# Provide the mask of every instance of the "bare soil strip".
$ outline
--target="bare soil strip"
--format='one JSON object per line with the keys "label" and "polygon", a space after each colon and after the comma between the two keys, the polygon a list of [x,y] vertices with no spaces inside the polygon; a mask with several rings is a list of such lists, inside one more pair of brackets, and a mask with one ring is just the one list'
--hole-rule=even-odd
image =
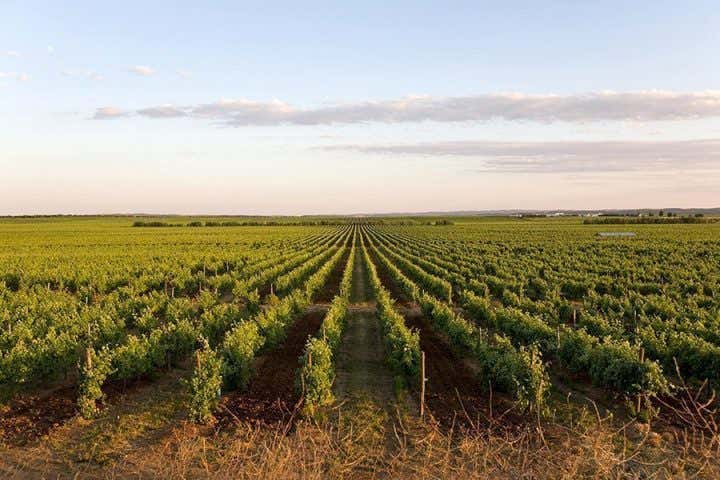
{"label": "bare soil strip", "polygon": [[[443,336],[434,330],[429,321],[422,313],[416,304],[410,301],[381,262],[371,255],[376,263],[378,275],[383,285],[398,301],[399,306],[398,311],[404,316],[406,325],[410,328],[419,332],[421,349],[426,354],[426,405],[432,417],[444,427],[478,428],[492,422],[494,416],[507,412],[511,406],[502,395],[495,394],[491,408],[488,388],[481,384],[477,374],[470,362],[457,356]],[[417,393],[420,385],[414,385],[413,390]]]}
{"label": "bare soil strip", "polygon": [[240,421],[269,425],[290,422],[296,414],[296,408],[300,400],[300,395],[296,386],[296,377],[299,364],[298,359],[303,353],[307,339],[318,331],[326,312],[325,308],[311,307],[289,327],[286,339],[278,346],[256,360],[255,371],[246,392],[234,392],[225,396],[220,404],[218,417],[218,425],[221,429]]}
{"label": "bare soil strip", "polygon": [[22,395],[14,399],[7,408],[0,408],[0,444],[23,445],[47,434],[50,430],[74,416],[77,410],[76,406],[77,388],[72,385],[43,393]]}
{"label": "bare soil strip", "polygon": [[372,249],[368,248],[368,251],[372,260],[376,267],[377,273],[384,287],[390,292],[392,297],[396,300],[397,305],[411,308],[414,304],[412,299],[408,298],[404,291],[402,289],[394,280]]}
{"label": "bare soil strip", "polygon": [[329,276],[323,288],[315,295],[314,300],[315,303],[324,304],[328,304],[332,301],[334,297],[338,295],[340,290],[340,284],[350,251],[348,248],[336,264]]}
{"label": "bare soil strip", "polygon": [[[0,444],[20,446],[36,441],[73,418],[77,413],[77,385],[70,385],[37,393],[19,395],[5,407],[0,407]],[[261,367],[267,358],[258,359],[258,374],[272,380],[273,376],[284,379],[277,382],[285,387],[276,397],[278,402],[270,402],[267,415],[263,414],[264,405],[273,394],[271,390],[257,395],[257,401],[253,400],[252,394],[243,409],[244,415],[251,419],[256,418],[262,421],[286,418],[286,414],[279,412],[292,411],[300,397],[294,391],[294,375],[298,366],[298,358],[302,353],[307,337],[316,333],[320,326],[325,312],[324,307],[315,307],[308,310],[290,329],[287,339],[290,343],[286,349],[268,353],[270,363],[284,363],[285,372],[272,365]],[[106,396],[102,406],[106,408],[112,405],[118,398],[142,389],[155,381],[153,374],[127,382],[109,382],[104,388]],[[346,253],[333,271],[318,295],[320,301],[326,298],[330,300],[337,294],[344,267],[349,253]],[[262,391],[264,387],[261,379],[257,388]],[[272,359],[276,353],[281,357],[276,361]]]}
{"label": "bare soil strip", "polygon": [[[293,423],[297,418],[301,396],[296,383],[299,359],[303,354],[307,340],[318,332],[328,308],[326,304],[316,303],[308,308],[289,328],[285,339],[282,343],[258,358],[255,364],[255,372],[249,383],[248,390],[244,392],[234,392],[226,395],[220,403],[219,412],[216,416],[218,420],[218,427],[222,429],[239,421],[269,425],[280,423]],[[315,302],[330,301],[338,292],[343,272],[349,253],[345,253],[335,267],[315,298]]]}
{"label": "bare soil strip", "polygon": [[[459,426],[465,429],[488,425],[491,413],[487,388],[480,384],[478,376],[466,362],[456,356],[446,341],[432,329],[429,322],[417,308],[403,309],[398,310],[403,314],[407,326],[420,332],[420,347],[426,356],[426,405],[433,418],[445,427]],[[496,412],[500,413],[501,409],[495,401]],[[414,386],[417,392],[419,386]]]}
{"label": "bare soil strip", "polygon": [[[78,394],[77,385],[73,384],[66,385],[33,393],[24,393],[13,399],[7,407],[0,409],[0,444],[19,446],[30,444],[37,441],[72,419],[77,413],[77,398]],[[157,380],[156,375],[148,375],[126,382],[118,381],[108,382],[103,389],[106,396],[101,403],[102,408],[107,408],[126,396],[143,389]],[[163,372],[157,376],[162,377],[167,373]]]}

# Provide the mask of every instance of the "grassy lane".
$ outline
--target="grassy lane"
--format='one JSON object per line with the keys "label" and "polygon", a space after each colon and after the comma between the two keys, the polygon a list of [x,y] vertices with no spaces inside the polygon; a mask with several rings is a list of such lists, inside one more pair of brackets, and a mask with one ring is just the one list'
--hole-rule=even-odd
{"label": "grassy lane", "polygon": [[378,405],[389,405],[394,404],[393,377],[385,362],[385,355],[381,328],[376,315],[375,307],[367,277],[367,272],[362,257],[361,249],[357,248],[355,253],[352,292],[346,327],[337,357],[337,376],[335,388],[337,398],[342,400],[366,397]]}

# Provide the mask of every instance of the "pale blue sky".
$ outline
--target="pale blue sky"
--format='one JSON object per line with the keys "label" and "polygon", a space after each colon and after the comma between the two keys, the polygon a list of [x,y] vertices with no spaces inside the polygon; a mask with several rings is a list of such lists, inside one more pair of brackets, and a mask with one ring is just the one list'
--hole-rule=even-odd
{"label": "pale blue sky", "polygon": [[337,213],[465,209],[720,206],[720,15],[715,2],[441,2],[273,3],[147,1],[105,2],[4,1],[0,13],[0,214],[145,212],[212,213]]}

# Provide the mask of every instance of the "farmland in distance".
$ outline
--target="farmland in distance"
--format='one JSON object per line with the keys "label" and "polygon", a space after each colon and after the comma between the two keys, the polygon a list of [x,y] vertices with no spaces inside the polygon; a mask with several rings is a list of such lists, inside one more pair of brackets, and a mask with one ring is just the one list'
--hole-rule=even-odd
{"label": "farmland in distance", "polygon": [[582,218],[447,217],[303,217],[263,218],[30,217],[0,219],[0,474],[9,478],[521,478],[720,478],[720,415],[714,393],[720,383],[720,224],[711,221],[642,223],[584,222]]}

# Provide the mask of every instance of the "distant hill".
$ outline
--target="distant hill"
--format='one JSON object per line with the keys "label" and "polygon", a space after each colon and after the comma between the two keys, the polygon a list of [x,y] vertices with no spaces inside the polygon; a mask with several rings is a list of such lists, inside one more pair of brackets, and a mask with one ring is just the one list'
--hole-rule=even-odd
{"label": "distant hill", "polygon": [[78,214],[41,214],[0,216],[0,218],[54,218],[58,217],[77,218],[106,217],[131,218],[178,218],[239,219],[256,220],[299,219],[355,218],[396,217],[478,217],[536,215],[541,216],[566,215],[570,216],[605,215],[627,215],[652,214],[657,215],[660,211],[682,216],[701,214],[705,216],[720,216],[720,207],[713,208],[660,208],[578,210],[567,209],[551,210],[516,209],[496,210],[429,211],[423,212],[395,212],[373,213],[339,214],[332,213],[322,214],[294,215],[251,215],[239,213],[235,214],[191,214],[171,213],[159,214],[144,213]]}
{"label": "distant hill", "polygon": [[528,215],[591,215],[595,214],[604,215],[625,215],[656,214],[660,211],[684,216],[689,215],[702,214],[708,216],[720,216],[720,207],[714,208],[665,208],[619,209],[577,210],[532,210],[528,209],[492,210],[447,211],[411,212],[402,212],[378,213],[355,215],[353,216],[380,217],[388,217],[427,216],[437,217],[448,216],[505,216]]}

